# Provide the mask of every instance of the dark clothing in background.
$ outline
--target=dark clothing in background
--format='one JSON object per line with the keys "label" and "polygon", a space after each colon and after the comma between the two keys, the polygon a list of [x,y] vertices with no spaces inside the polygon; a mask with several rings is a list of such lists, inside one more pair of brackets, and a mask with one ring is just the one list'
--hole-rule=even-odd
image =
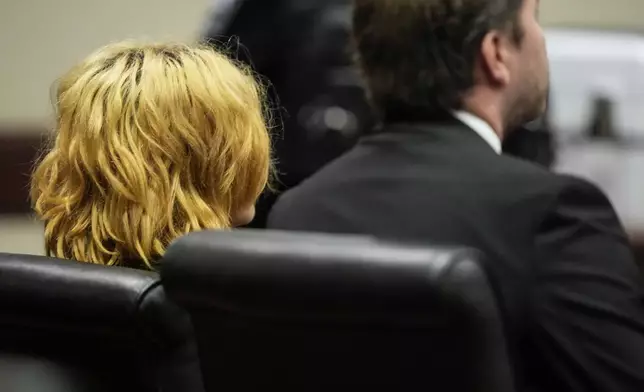
{"label": "dark clothing in background", "polygon": [[[365,99],[360,79],[352,64],[349,42],[350,16],[350,0],[240,0],[236,7],[231,7],[230,21],[222,27],[223,19],[220,15],[206,35],[211,38],[226,42],[230,36],[238,36],[241,46],[238,55],[240,59],[253,65],[257,72],[269,80],[272,85],[271,94],[273,98],[278,96],[284,130],[274,138],[280,176],[281,190],[292,187],[352,146],[365,129],[370,129],[373,124],[370,109]],[[264,227],[266,215],[274,198],[270,195],[258,205],[254,227]],[[278,104],[274,98],[273,105]]]}
{"label": "dark clothing in background", "polygon": [[388,124],[381,133],[364,138],[350,151],[280,198],[269,217],[269,228],[285,230],[372,234],[380,237],[448,245],[466,245],[482,250],[488,256],[486,267],[497,290],[504,314],[519,391],[614,392],[644,392],[644,301],[642,281],[623,228],[606,196],[593,185],[575,178],[557,175],[531,163],[496,153],[479,135],[456,120],[440,123]]}

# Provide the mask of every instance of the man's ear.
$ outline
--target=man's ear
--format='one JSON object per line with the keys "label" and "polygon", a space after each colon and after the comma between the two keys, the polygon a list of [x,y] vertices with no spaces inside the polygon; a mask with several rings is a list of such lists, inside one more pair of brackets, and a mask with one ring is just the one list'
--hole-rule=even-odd
{"label": "man's ear", "polygon": [[480,55],[480,61],[483,75],[485,80],[489,83],[498,86],[504,86],[510,83],[510,70],[508,62],[510,58],[510,54],[508,48],[507,38],[498,31],[492,30],[485,35],[482,41]]}

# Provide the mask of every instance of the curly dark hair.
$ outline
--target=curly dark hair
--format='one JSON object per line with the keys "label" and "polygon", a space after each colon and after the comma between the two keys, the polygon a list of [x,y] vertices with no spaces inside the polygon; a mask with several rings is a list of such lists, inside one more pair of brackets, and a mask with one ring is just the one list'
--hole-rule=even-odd
{"label": "curly dark hair", "polygon": [[404,112],[445,113],[448,109],[461,109],[463,96],[474,84],[474,70],[477,54],[486,34],[495,29],[508,31],[516,45],[521,43],[524,34],[519,22],[519,12],[525,0],[354,0],[353,25],[353,36],[357,59],[367,85],[368,95],[378,113],[385,117],[399,115]]}

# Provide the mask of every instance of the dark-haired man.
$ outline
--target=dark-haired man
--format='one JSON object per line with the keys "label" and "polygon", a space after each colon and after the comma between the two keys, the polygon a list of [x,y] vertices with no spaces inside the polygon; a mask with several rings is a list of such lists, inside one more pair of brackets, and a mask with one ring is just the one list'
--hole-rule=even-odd
{"label": "dark-haired man", "polygon": [[606,196],[592,184],[570,177],[559,176],[526,162],[501,155],[501,143],[508,131],[541,115],[546,107],[549,79],[544,38],[537,19],[539,0],[355,0],[353,31],[359,61],[373,104],[385,124],[377,134],[364,138],[355,148],[279,199],[269,219],[270,228],[345,233],[363,233],[443,244],[464,244],[486,252],[491,278],[498,284],[519,390],[606,392],[644,391],[644,286],[622,227]]}

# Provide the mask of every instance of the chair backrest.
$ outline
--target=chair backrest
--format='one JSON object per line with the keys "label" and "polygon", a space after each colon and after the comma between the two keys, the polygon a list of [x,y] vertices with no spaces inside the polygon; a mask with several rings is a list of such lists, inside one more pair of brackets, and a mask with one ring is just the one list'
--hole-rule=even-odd
{"label": "chair backrest", "polygon": [[341,236],[246,230],[228,232],[202,232],[190,234],[171,245],[161,265],[162,282],[169,296],[190,312],[195,330],[206,390],[263,390],[272,386],[282,391],[373,390],[481,391],[506,392],[514,389],[506,351],[502,325],[496,307],[495,297],[477,260],[480,256],[477,252],[464,249],[433,248],[403,245],[360,236]]}
{"label": "chair backrest", "polygon": [[194,337],[188,314],[167,299],[156,273],[124,268],[101,266],[37,256],[0,254],[0,366],[0,390],[15,392],[40,391],[63,391],[68,392],[91,391],[169,391],[203,391]]}

